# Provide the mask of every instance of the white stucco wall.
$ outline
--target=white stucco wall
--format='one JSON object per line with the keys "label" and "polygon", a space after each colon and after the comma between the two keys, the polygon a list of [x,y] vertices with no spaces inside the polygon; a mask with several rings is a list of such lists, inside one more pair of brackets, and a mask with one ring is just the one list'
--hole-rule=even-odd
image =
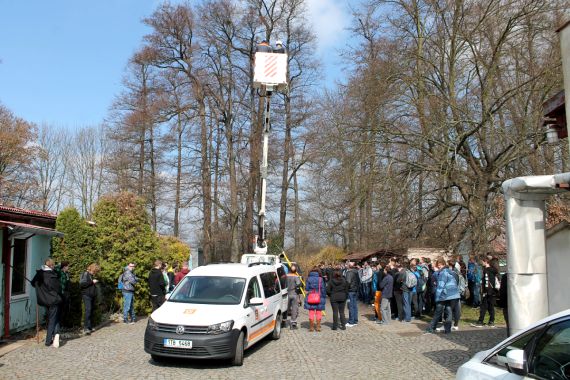
{"label": "white stucco wall", "polygon": [[570,297],[567,292],[570,287],[570,225],[565,223],[563,226],[553,228],[547,232],[546,247],[547,275],[548,287],[549,315],[553,314],[570,308]]}

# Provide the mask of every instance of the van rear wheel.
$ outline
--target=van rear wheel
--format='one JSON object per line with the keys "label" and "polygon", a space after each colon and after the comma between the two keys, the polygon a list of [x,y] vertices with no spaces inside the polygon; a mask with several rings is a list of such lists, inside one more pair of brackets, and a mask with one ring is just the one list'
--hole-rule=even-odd
{"label": "van rear wheel", "polygon": [[232,360],[232,365],[237,366],[242,366],[243,364],[244,352],[245,341],[244,337],[244,333],[245,332],[241,331],[236,343],[235,354]]}
{"label": "van rear wheel", "polygon": [[279,339],[281,334],[282,320],[282,315],[280,312],[275,319],[275,324],[273,332],[271,336],[271,337],[273,340],[277,340]]}

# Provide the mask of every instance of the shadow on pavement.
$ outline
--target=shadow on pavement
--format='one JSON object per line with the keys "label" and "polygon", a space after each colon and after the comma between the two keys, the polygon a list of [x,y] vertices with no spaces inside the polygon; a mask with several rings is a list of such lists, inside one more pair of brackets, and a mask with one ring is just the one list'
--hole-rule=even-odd
{"label": "shadow on pavement", "polygon": [[[506,338],[506,328],[486,328],[488,329],[466,330],[452,331],[451,334],[438,333],[434,335],[440,338],[445,339],[455,344],[467,348],[465,349],[442,350],[425,352],[424,355],[432,360],[439,365],[446,368],[454,374],[460,366],[471,358],[477,352],[489,349]],[[434,348],[438,348],[436,343]]]}

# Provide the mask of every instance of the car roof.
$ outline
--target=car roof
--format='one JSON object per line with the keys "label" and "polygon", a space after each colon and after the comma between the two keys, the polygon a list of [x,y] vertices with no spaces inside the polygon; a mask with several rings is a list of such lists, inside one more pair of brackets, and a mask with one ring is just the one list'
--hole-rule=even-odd
{"label": "car roof", "polygon": [[237,263],[226,263],[222,264],[210,264],[198,267],[192,270],[187,276],[213,276],[236,277],[244,277],[244,278],[270,271],[275,271],[275,266],[266,264],[260,264],[252,265]]}

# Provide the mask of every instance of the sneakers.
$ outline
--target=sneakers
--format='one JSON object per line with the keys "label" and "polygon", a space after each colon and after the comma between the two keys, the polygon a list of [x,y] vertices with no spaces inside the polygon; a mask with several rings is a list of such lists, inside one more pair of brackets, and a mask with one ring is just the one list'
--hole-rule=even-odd
{"label": "sneakers", "polygon": [[292,330],[298,329],[297,328],[297,324],[295,323],[291,323],[290,328]]}
{"label": "sneakers", "polygon": [[489,322],[487,326],[490,328],[495,328],[495,326],[494,322]]}
{"label": "sneakers", "polygon": [[55,334],[54,340],[53,341],[53,345],[55,348],[59,348],[60,344],[60,336],[59,334]]}
{"label": "sneakers", "polygon": [[83,332],[85,335],[89,335],[91,334],[91,330],[87,329],[84,329]]}
{"label": "sneakers", "polygon": [[442,326],[438,327],[434,330],[437,332],[444,332],[445,330],[446,329]]}
{"label": "sneakers", "polygon": [[342,324],[339,328],[342,330],[346,330],[346,327],[343,325]]}
{"label": "sneakers", "polygon": [[346,323],[348,324],[344,325],[349,328],[352,327],[356,326],[357,324]]}
{"label": "sneakers", "polygon": [[427,328],[424,333],[424,335],[429,334],[433,334],[436,332],[431,328]]}
{"label": "sneakers", "polygon": [[471,323],[472,328],[473,327],[482,328],[485,326],[482,322],[478,322],[476,323]]}
{"label": "sneakers", "polygon": [[136,321],[132,321],[127,324],[131,325],[134,325]]}
{"label": "sneakers", "polygon": [[459,326],[453,326],[452,325],[451,330],[456,331],[460,330],[459,329]]}

